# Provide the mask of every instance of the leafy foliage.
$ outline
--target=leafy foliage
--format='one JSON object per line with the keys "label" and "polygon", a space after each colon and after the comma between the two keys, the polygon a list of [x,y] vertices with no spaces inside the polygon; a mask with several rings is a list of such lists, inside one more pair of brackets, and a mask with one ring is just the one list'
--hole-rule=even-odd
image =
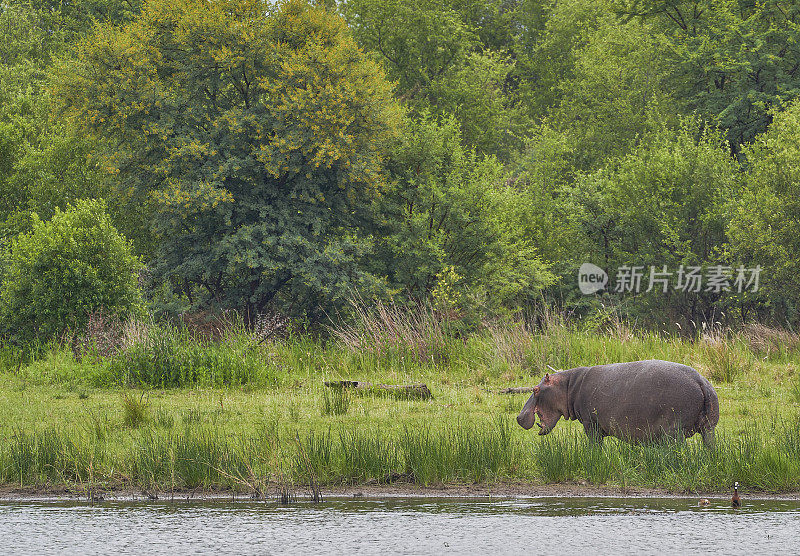
{"label": "leafy foliage", "polygon": [[34,339],[47,340],[69,327],[80,328],[84,326],[91,311],[102,308],[109,313],[125,316],[140,309],[141,299],[137,281],[137,272],[141,264],[131,253],[131,245],[114,228],[105,212],[103,202],[83,201],[63,212],[57,209],[51,221],[42,221],[35,217],[32,232],[18,235],[12,243],[8,260],[4,267],[0,292],[0,324],[5,335],[26,343]]}
{"label": "leafy foliage", "polygon": [[[146,297],[155,313],[235,309],[250,324],[271,310],[317,322],[347,307],[352,296],[366,303],[420,304],[450,318],[530,310],[544,300],[598,322],[615,312],[649,323],[758,318],[799,323],[796,182],[797,104],[800,94],[800,7],[790,0],[486,0],[286,0],[276,3],[265,0],[86,0],[71,2],[14,0],[0,6],[0,243],[10,267],[14,243],[88,199],[103,199],[110,218],[146,265]],[[575,286],[576,268],[590,259],[614,272],[618,266],[759,265],[764,268],[761,292],[721,292],[581,295]],[[37,325],[24,333],[39,336]]]}
{"label": "leafy foliage", "polygon": [[771,121],[771,110],[800,95],[800,6],[792,0],[740,1],[688,0],[614,0],[615,10],[627,17],[641,17],[653,21],[661,30],[661,37],[671,52],[674,69],[671,82],[686,111],[695,111],[727,130],[732,147],[737,151],[739,146],[752,141],[758,133],[763,132]]}
{"label": "leafy foliage", "polygon": [[494,154],[505,160],[518,145],[524,128],[515,98],[505,91],[515,63],[505,48],[510,46],[511,21],[502,2],[470,2],[427,0],[422,2],[409,0],[350,0],[345,5],[344,11],[360,43],[383,63],[390,78],[397,81],[400,97],[418,115],[429,113],[439,116],[456,115],[462,128],[464,145],[474,147],[484,154]]}
{"label": "leafy foliage", "polygon": [[[624,265],[664,268],[674,273],[682,266],[706,266],[724,262],[721,246],[726,242],[726,204],[739,193],[739,178],[735,161],[731,158],[726,144],[718,134],[686,121],[677,131],[666,130],[651,137],[628,155],[581,181],[577,193],[582,200],[585,235],[594,243],[587,254],[612,270]],[[667,289],[655,282],[650,298],[642,299],[644,318],[681,318],[685,321],[712,320],[711,309],[720,292],[686,292]],[[652,304],[671,307],[672,315],[657,313]],[[651,287],[644,279],[642,293]]]}
{"label": "leafy foliage", "polygon": [[234,307],[254,316],[278,294],[302,308],[326,307],[360,287],[368,289],[375,281],[359,264],[369,249],[369,238],[362,233],[370,200],[386,186],[381,161],[399,120],[399,109],[379,68],[360,53],[342,20],[322,9],[291,0],[274,9],[267,2],[245,1],[200,4],[187,0],[179,3],[150,1],[137,21],[121,29],[102,27],[79,46],[79,59],[65,68],[60,95],[91,130],[110,144],[111,167],[119,176],[118,186],[150,224],[150,229],[130,232],[157,246],[152,254],[155,278],[170,281],[192,299],[219,307]]}
{"label": "leafy foliage", "polygon": [[67,49],[77,30],[71,27],[70,18],[63,12],[71,10],[68,4],[51,5],[14,2],[0,10],[0,29],[3,33],[0,51],[0,243],[8,243],[17,233],[30,231],[33,213],[44,219],[51,218],[56,207],[63,209],[69,204],[83,198],[102,197],[104,181],[90,159],[95,144],[92,140],[76,132],[67,122],[50,118],[51,101],[47,86],[47,74],[55,56]]}
{"label": "leafy foliage", "polygon": [[398,286],[413,297],[424,298],[435,289],[443,272],[450,275],[451,288],[456,281],[461,291],[484,299],[491,290],[490,304],[499,305],[515,298],[519,299],[538,291],[551,280],[534,247],[516,234],[512,225],[517,192],[506,183],[502,166],[493,157],[482,157],[462,146],[457,122],[451,118],[440,124],[428,117],[414,123],[392,160],[391,167],[395,182],[377,209],[384,219],[384,227],[376,235],[380,236],[378,260],[389,264],[378,273],[388,276],[391,284]]}
{"label": "leafy foliage", "polygon": [[[777,113],[771,127],[744,151],[750,169],[746,176],[746,189],[739,202],[733,203],[733,218],[730,224],[731,248],[738,259],[750,265],[761,264],[764,268],[764,294],[781,317],[794,317],[799,309],[794,301],[800,293],[800,203],[800,103],[796,102],[785,111]],[[765,299],[746,299],[752,307]]]}

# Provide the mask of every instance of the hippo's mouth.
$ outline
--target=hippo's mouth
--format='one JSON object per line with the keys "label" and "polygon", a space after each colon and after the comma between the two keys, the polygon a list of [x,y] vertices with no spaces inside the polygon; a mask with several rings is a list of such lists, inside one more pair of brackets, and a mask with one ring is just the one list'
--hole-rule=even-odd
{"label": "hippo's mouth", "polygon": [[539,421],[536,421],[536,425],[540,428],[539,435],[545,435],[549,433],[551,429],[546,428],[542,423],[541,420],[537,420]]}
{"label": "hippo's mouth", "polygon": [[542,415],[540,409],[537,407],[535,411],[535,424],[540,428],[539,435],[545,435],[551,431],[544,426],[543,421]]}

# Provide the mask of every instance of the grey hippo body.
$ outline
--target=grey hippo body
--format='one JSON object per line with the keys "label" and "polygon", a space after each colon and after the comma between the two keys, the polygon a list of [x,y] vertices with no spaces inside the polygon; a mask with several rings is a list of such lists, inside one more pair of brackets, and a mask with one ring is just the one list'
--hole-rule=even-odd
{"label": "grey hippo body", "polygon": [[718,398],[712,385],[692,367],[672,362],[657,360],[649,360],[576,368],[546,375],[524,406],[516,419],[524,429],[530,429],[539,417],[540,436],[549,433],[561,417],[582,422],[587,435],[601,442],[604,436],[612,436],[631,442],[651,441],[666,435],[676,438],[688,438],[699,432],[707,446],[714,446],[714,429],[719,419]]}

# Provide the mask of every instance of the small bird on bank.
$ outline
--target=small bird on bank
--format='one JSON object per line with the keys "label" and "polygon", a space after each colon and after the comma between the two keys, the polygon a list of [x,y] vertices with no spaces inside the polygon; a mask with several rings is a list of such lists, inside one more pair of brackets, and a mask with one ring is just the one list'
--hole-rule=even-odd
{"label": "small bird on bank", "polygon": [[738,491],[739,484],[737,480],[734,486],[734,493],[731,500],[732,506],[732,507],[737,508],[741,506],[741,502],[740,497]]}
{"label": "small bird on bank", "polygon": [[704,499],[699,500],[698,505],[701,506],[709,506],[710,504],[710,500],[706,498],[702,498]]}

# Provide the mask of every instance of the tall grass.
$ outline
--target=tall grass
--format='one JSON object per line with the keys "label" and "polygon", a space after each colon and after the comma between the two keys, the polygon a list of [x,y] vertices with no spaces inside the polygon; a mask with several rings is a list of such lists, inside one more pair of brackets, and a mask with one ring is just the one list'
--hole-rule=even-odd
{"label": "tall grass", "polygon": [[125,427],[135,428],[145,423],[148,417],[148,402],[145,398],[144,390],[138,398],[135,393],[127,392],[123,393],[122,399],[123,413],[123,423]]}
{"label": "tall grass", "polygon": [[[19,409],[18,420],[0,427],[0,483],[53,484],[103,482],[152,488],[233,488],[264,492],[264,484],[351,484],[409,481],[421,484],[507,480],[547,482],[577,481],[626,486],[664,486],[678,490],[726,490],[734,479],[749,488],[783,490],[800,488],[800,422],[759,417],[742,424],[735,419],[780,405],[780,415],[792,414],[800,400],[799,347],[794,333],[758,327],[688,338],[638,330],[617,322],[587,330],[553,317],[516,323],[497,322],[466,334],[429,307],[408,311],[381,305],[362,313],[355,323],[335,329],[334,340],[323,341],[305,334],[278,338],[270,332],[251,332],[235,322],[202,335],[185,326],[149,324],[124,333],[126,341],[117,342],[111,334],[104,348],[77,354],[70,346],[52,344],[29,356],[13,347],[0,347],[0,372],[7,382],[5,407],[16,408],[18,393],[31,384],[60,386],[26,393],[46,405],[56,398],[84,421],[53,425],[24,424],[36,410]],[[717,383],[723,412],[716,452],[705,451],[698,440],[635,447],[610,439],[598,447],[565,423],[547,437],[524,434],[512,420],[523,398],[497,399],[493,391],[509,385],[530,384],[550,367],[562,368],[655,358],[690,364]],[[381,397],[372,391],[353,397],[346,390],[319,389],[329,377],[394,384],[426,380],[437,397],[424,403]],[[274,415],[261,427],[262,414],[239,405],[235,412],[222,407],[222,392],[151,392],[151,388],[226,387],[225,395],[263,387],[256,397],[275,397]],[[192,402],[190,407],[171,412],[168,405],[148,409],[140,395],[90,390],[121,385],[147,389],[152,396]],[[124,412],[104,413],[109,404],[95,403],[102,396],[111,397],[110,407]],[[197,408],[201,403],[213,404],[213,412]],[[63,385],[82,395],[66,394]]]}
{"label": "tall grass", "polygon": [[789,393],[794,403],[800,404],[800,374],[798,374],[791,383]]}
{"label": "tall grass", "polygon": [[614,321],[588,329],[549,314],[521,321],[494,321],[467,333],[450,316],[423,305],[412,309],[378,303],[371,307],[356,305],[354,321],[333,327],[327,341],[304,334],[276,335],[257,326],[250,329],[234,319],[213,321],[210,330],[166,323],[119,322],[99,314],[90,319],[92,327],[75,347],[53,343],[31,352],[0,345],[0,372],[37,384],[66,384],[99,388],[119,386],[184,387],[274,386],[283,382],[298,382],[307,377],[329,377],[363,380],[388,375],[408,376],[431,369],[456,382],[466,379],[479,386],[494,380],[515,381],[528,375],[539,376],[550,367],[562,369],[606,363],[657,358],[692,365],[717,383],[734,382],[768,360],[785,364],[788,374],[800,359],[800,336],[792,332],[751,324],[739,331],[711,331],[694,339],[642,330]]}
{"label": "tall grass", "polygon": [[107,459],[107,446],[74,429],[47,428],[33,433],[18,431],[0,444],[0,480],[4,483],[15,483],[22,485],[84,483],[89,480],[95,468],[103,467]]}
{"label": "tall grass", "polygon": [[453,426],[433,431],[429,429],[417,430],[405,429],[400,439],[400,449],[406,468],[406,473],[418,483],[427,484],[445,481],[465,481],[478,482],[499,477],[503,472],[508,470],[514,454],[508,421],[499,419],[480,424],[457,424]]}
{"label": "tall grass", "polygon": [[797,489],[800,484],[800,421],[788,424],[776,433],[761,427],[748,428],[741,435],[733,436],[718,434],[716,448],[708,451],[699,441],[678,441],[670,439],[647,445],[634,445],[614,440],[606,440],[603,445],[593,443],[575,431],[553,433],[532,446],[531,454],[536,462],[539,477],[546,482],[557,482],[586,480],[595,484],[614,484],[624,486],[662,487],[684,492],[703,490],[725,490],[736,481],[749,488],[775,491]]}
{"label": "tall grass", "polygon": [[323,392],[322,399],[321,410],[323,415],[343,415],[347,413],[350,405],[350,393],[345,387],[335,387],[333,388],[325,388]]}
{"label": "tall grass", "polygon": [[145,337],[113,357],[111,361],[111,373],[119,383],[129,385],[145,385],[163,387],[236,385],[251,382],[258,382],[264,384],[275,383],[269,366],[263,364],[258,351],[246,336],[228,338],[223,341],[214,341],[194,336],[185,328],[168,325],[152,326]]}
{"label": "tall grass", "polygon": [[457,349],[458,342],[456,333],[457,323],[451,321],[448,314],[442,313],[427,305],[419,305],[409,308],[378,301],[369,307],[359,301],[352,304],[353,321],[349,323],[341,323],[331,328],[332,335],[344,346],[351,351],[366,351],[377,355],[382,358],[408,357],[419,361],[443,365],[451,359],[453,349]]}
{"label": "tall grass", "polygon": [[340,429],[337,434],[331,432],[311,433],[307,436],[304,449],[312,463],[316,474],[327,482],[354,484],[370,481],[385,483],[401,480],[426,485],[451,481],[477,482],[497,479],[510,469],[514,453],[508,424],[498,420],[471,424],[457,424],[452,427],[435,429],[427,427],[420,430],[404,429],[401,435],[382,434],[378,431],[367,431]]}
{"label": "tall grass", "polygon": [[760,357],[765,357],[771,360],[782,360],[800,354],[800,334],[789,330],[771,327],[758,323],[749,323],[744,325],[739,333],[740,337],[746,342],[751,352]]}
{"label": "tall grass", "polygon": [[46,429],[32,433],[19,433],[0,443],[0,482],[30,485],[98,482],[160,489],[193,488],[227,488],[264,491],[261,486],[277,480],[287,469],[293,484],[342,484],[385,483],[400,480],[426,485],[448,482],[482,482],[506,479],[523,479],[546,483],[585,481],[599,485],[663,487],[678,491],[726,491],[737,480],[744,488],[782,491],[800,488],[800,419],[786,425],[774,435],[762,428],[753,428],[738,436],[719,435],[716,450],[706,450],[699,441],[667,441],[650,445],[631,445],[609,438],[600,446],[574,431],[562,431],[527,442],[514,441],[507,424],[493,420],[390,434],[375,430],[330,429],[320,432],[278,434],[277,429],[262,429],[249,435],[233,437],[214,427],[192,427],[161,430],[149,425],[140,429],[125,453],[112,455],[104,443],[77,429]]}
{"label": "tall grass", "polygon": [[731,338],[730,335],[719,330],[704,334],[700,339],[699,346],[702,362],[705,367],[710,378],[720,382],[732,382],[749,367],[753,364],[753,359],[739,338]]}

